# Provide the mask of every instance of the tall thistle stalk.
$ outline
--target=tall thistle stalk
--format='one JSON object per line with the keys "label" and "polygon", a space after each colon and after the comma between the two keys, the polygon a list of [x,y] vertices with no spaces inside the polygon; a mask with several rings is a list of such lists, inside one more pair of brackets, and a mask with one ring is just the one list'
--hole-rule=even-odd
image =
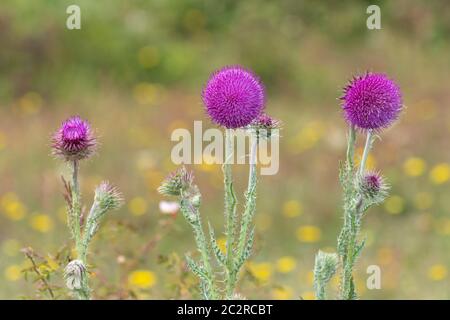
{"label": "tall thistle stalk", "polygon": [[[354,268],[358,258],[365,244],[365,240],[360,240],[360,230],[365,212],[372,206],[383,202],[388,193],[388,188],[382,176],[377,172],[372,172],[365,169],[369,153],[377,136],[376,133],[389,126],[397,119],[402,107],[401,92],[397,85],[383,74],[377,74],[367,73],[354,79],[344,90],[343,103],[342,107],[344,111],[346,119],[349,124],[349,132],[347,138],[347,150],[345,163],[341,164],[339,177],[343,190],[343,211],[344,221],[337,243],[337,254],[319,252],[316,257],[314,274],[316,295],[316,299],[326,299],[325,287],[340,266],[340,278],[339,299],[350,300],[358,298],[354,281]],[[358,132],[365,134],[365,143],[359,167],[354,165],[356,137]]]}
{"label": "tall thistle stalk", "polygon": [[65,190],[64,196],[67,204],[68,222],[69,229],[74,240],[77,258],[69,263],[65,269],[66,286],[81,300],[87,300],[91,298],[87,268],[87,257],[89,245],[93,237],[97,231],[101,220],[107,211],[119,208],[123,202],[122,196],[117,189],[107,182],[102,182],[95,190],[94,201],[86,220],[83,215],[80,189],[79,182],[79,169],[80,161],[89,157],[96,151],[96,139],[92,133],[89,123],[76,116],[65,121],[53,137],[52,146],[54,155],[64,160],[69,163],[72,171],[71,180],[68,182],[63,178]]}
{"label": "tall thistle stalk", "polygon": [[[256,198],[257,176],[256,169],[258,141],[275,133],[279,127],[279,122],[261,113],[264,103],[264,90],[258,78],[252,73],[240,67],[226,67],[214,73],[208,82],[203,92],[203,100],[208,114],[214,122],[225,127],[225,160],[223,165],[224,183],[224,209],[226,244],[225,253],[220,249],[215,236],[215,231],[208,222],[209,234],[209,242],[204,236],[199,209],[201,195],[197,186],[193,184],[193,176],[183,166],[165,179],[159,189],[161,194],[179,197],[181,212],[192,228],[200,256],[200,261],[196,262],[189,256],[185,256],[189,268],[200,278],[200,287],[203,298],[208,299],[234,299],[241,297],[235,292],[241,268],[252,253],[254,230],[251,226],[256,207]],[[245,194],[245,208],[243,213],[239,215],[237,211],[237,198],[234,190],[232,168],[234,161],[234,130],[241,128],[247,130],[251,138],[249,173],[247,190]],[[217,262],[217,267],[220,271],[216,274],[213,262],[214,257]]]}

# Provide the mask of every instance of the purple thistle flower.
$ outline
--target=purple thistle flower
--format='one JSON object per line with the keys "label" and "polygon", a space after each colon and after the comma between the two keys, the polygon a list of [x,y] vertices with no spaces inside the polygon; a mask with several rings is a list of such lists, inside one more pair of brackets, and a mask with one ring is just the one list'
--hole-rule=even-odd
{"label": "purple thistle flower", "polygon": [[341,98],[343,101],[342,107],[344,111],[347,122],[351,125],[364,130],[379,129],[385,128],[389,126],[397,119],[402,108],[402,97],[400,89],[397,85],[384,74],[371,73],[367,73],[363,75],[355,77],[344,89],[344,94]]}
{"label": "purple thistle flower", "polygon": [[52,143],[53,153],[57,156],[61,157],[67,161],[74,161],[86,158],[92,155],[96,148],[96,140],[92,133],[89,123],[78,116],[74,116],[65,121],[53,136]]}
{"label": "purple thistle flower", "polygon": [[265,102],[265,92],[264,87],[260,80],[254,73],[239,66],[225,67],[213,73],[207,83],[203,90],[202,95],[203,102],[207,113],[214,122],[227,128],[235,129],[249,125],[263,110]]}

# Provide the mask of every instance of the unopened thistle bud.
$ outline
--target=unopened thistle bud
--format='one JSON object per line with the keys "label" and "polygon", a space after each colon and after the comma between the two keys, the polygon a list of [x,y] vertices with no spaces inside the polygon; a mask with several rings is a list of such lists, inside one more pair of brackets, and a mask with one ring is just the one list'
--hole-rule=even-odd
{"label": "unopened thistle bud", "polygon": [[67,161],[81,160],[90,156],[95,152],[96,146],[96,139],[93,134],[89,123],[77,116],[73,116],[65,121],[53,136],[52,143],[53,154]]}
{"label": "unopened thistle bud", "polygon": [[158,189],[158,192],[164,195],[179,196],[193,189],[193,176],[192,172],[187,171],[187,169],[183,166],[172,173],[163,181],[161,185]]}
{"label": "unopened thistle bud", "polygon": [[314,276],[314,282],[316,293],[318,299],[325,299],[325,288],[327,284],[331,279],[336,272],[338,264],[338,257],[336,253],[327,253],[319,250],[317,254],[315,259]]}
{"label": "unopened thistle bud", "polygon": [[388,193],[389,187],[385,182],[383,176],[376,172],[365,172],[359,179],[358,184],[358,188],[360,192],[364,198],[373,202],[374,203],[379,203],[383,201],[386,197]]}
{"label": "unopened thistle bud", "polygon": [[97,202],[99,207],[101,211],[107,211],[117,209],[122,206],[124,201],[122,195],[118,189],[107,181],[103,181],[95,190],[95,196],[94,201]]}
{"label": "unopened thistle bud", "polygon": [[86,268],[82,261],[80,260],[72,260],[66,267],[64,273],[64,277],[66,281],[66,286],[71,290],[78,290],[82,289],[82,285],[85,277],[86,277]]}
{"label": "unopened thistle bud", "polygon": [[275,130],[279,130],[280,129],[282,124],[280,120],[275,119],[264,113],[261,113],[257,118],[253,120],[249,127],[249,128],[254,130],[258,138],[269,138],[274,134]]}

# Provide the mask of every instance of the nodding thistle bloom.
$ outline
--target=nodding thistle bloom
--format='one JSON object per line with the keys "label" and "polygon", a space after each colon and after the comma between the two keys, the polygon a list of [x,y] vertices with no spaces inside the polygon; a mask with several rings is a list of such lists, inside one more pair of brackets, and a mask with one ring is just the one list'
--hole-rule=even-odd
{"label": "nodding thistle bloom", "polygon": [[81,160],[90,156],[95,152],[96,146],[96,140],[92,133],[92,131],[89,123],[78,116],[74,116],[65,121],[53,136],[52,143],[53,153],[58,156],[61,157],[67,161]]}
{"label": "nodding thistle bloom", "polygon": [[364,130],[379,130],[388,127],[397,119],[402,108],[402,96],[399,88],[396,83],[391,80],[384,74],[371,73],[367,73],[363,75],[355,77],[344,89],[344,94],[341,98],[346,120],[351,125]]}
{"label": "nodding thistle bloom", "polygon": [[264,113],[263,113],[253,120],[249,127],[251,129],[255,130],[257,137],[264,138],[270,138],[272,134],[274,129],[280,129],[282,124],[279,120],[275,119]]}
{"label": "nodding thistle bloom", "polygon": [[85,277],[86,277],[86,268],[83,262],[82,261],[77,259],[78,260],[72,260],[66,267],[64,271],[64,275],[66,282],[66,286],[71,290],[78,290],[82,289],[83,282]]}
{"label": "nodding thistle bloom", "polygon": [[187,171],[187,169],[183,166],[172,173],[168,175],[161,185],[158,189],[159,193],[164,195],[179,196],[187,192],[189,192],[195,187],[193,184],[193,176],[192,172]]}
{"label": "nodding thistle bloom", "polygon": [[122,206],[123,202],[124,202],[123,197],[119,190],[114,186],[107,181],[103,181],[95,190],[95,197],[94,201],[97,202],[99,207],[101,211],[105,211],[117,209]]}
{"label": "nodding thistle bloom", "polygon": [[252,72],[239,66],[225,67],[213,73],[207,83],[203,90],[202,95],[203,102],[207,113],[214,122],[229,129],[233,129],[247,126],[262,112],[265,102],[265,92],[264,87],[259,78]]}
{"label": "nodding thistle bloom", "polygon": [[387,195],[389,187],[385,182],[383,176],[376,172],[366,172],[363,176],[359,178],[359,189],[361,193],[365,198],[374,202],[379,203],[383,201]]}

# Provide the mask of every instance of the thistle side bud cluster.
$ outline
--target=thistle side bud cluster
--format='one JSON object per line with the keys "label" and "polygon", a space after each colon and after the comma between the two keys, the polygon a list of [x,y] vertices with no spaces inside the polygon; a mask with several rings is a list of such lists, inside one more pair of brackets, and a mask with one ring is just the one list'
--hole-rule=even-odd
{"label": "thistle side bud cluster", "polygon": [[279,130],[280,129],[282,125],[281,121],[271,117],[265,113],[261,113],[257,118],[255,118],[249,126],[249,129],[254,130],[258,138],[264,138],[268,139],[269,138],[274,134],[275,130]]}
{"label": "thistle side bud cluster", "polygon": [[389,187],[385,181],[385,180],[381,174],[376,172],[365,172],[357,181],[358,185],[358,189],[363,197],[373,203],[381,203],[386,197],[388,193]]}
{"label": "thistle side bud cluster", "polygon": [[197,188],[193,183],[193,176],[192,172],[187,171],[187,169],[183,166],[182,166],[168,176],[162,183],[158,190],[159,193],[168,196],[179,196],[183,195],[187,193],[193,193]]}
{"label": "thistle side bud cluster", "polygon": [[66,286],[71,290],[81,290],[83,285],[83,282],[86,276],[86,268],[83,262],[82,261],[77,259],[78,260],[72,260],[66,267],[64,271],[64,277],[66,281]]}

